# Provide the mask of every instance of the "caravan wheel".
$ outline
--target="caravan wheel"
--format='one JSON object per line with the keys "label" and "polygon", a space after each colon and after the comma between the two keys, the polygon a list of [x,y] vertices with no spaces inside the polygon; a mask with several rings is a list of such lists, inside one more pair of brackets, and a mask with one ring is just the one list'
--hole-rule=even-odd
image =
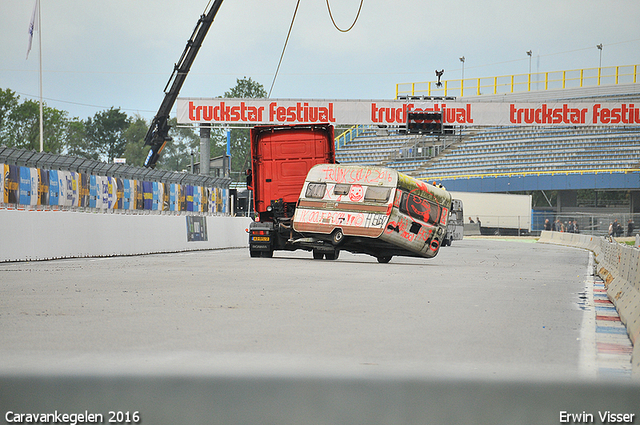
{"label": "caravan wheel", "polygon": [[332,237],[332,241],[334,246],[338,246],[344,242],[344,234],[342,230],[343,229],[336,229],[333,233]]}

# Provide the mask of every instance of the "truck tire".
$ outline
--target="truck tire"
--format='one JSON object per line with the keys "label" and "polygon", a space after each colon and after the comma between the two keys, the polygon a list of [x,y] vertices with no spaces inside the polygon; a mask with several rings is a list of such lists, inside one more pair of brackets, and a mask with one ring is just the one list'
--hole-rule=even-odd
{"label": "truck tire", "polygon": [[389,263],[392,258],[392,256],[380,256],[382,257],[377,257],[377,261],[380,263],[384,264]]}
{"label": "truck tire", "polygon": [[315,249],[313,251],[313,258],[317,260],[319,259],[319,260],[323,259],[324,255],[324,253],[319,251]]}
{"label": "truck tire", "polygon": [[262,252],[254,250],[250,250],[250,257],[253,258],[260,257]]}
{"label": "truck tire", "polygon": [[325,258],[328,260],[337,260],[339,256],[340,250],[337,249],[333,251],[335,252],[330,253],[332,252],[325,253]]}

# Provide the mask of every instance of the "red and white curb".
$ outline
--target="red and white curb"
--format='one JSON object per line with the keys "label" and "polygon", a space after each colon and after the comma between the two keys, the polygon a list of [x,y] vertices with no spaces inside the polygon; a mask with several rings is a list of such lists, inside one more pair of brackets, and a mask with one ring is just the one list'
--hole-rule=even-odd
{"label": "red and white curb", "polygon": [[631,359],[633,346],[628,336],[626,328],[622,322],[614,305],[608,298],[604,282],[594,271],[593,254],[590,253],[590,257],[585,290],[581,297],[583,301],[580,305],[584,312],[582,331],[580,339],[582,343],[580,364],[582,372],[593,377],[604,378],[621,378],[632,379],[632,366]]}

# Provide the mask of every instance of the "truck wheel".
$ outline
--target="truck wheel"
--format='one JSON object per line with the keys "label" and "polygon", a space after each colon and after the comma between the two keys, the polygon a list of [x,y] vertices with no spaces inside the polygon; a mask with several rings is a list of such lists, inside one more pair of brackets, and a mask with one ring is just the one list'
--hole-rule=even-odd
{"label": "truck wheel", "polygon": [[334,246],[338,246],[344,242],[344,234],[342,230],[343,229],[336,229],[333,233],[332,237],[332,241]]}
{"label": "truck wheel", "polygon": [[262,253],[262,257],[267,258],[272,258],[273,256],[273,250],[269,250],[271,251],[263,251]]}
{"label": "truck wheel", "polygon": [[324,253],[314,249],[313,252],[313,258],[317,260],[319,259],[319,260],[323,259],[324,255]]}
{"label": "truck wheel", "polygon": [[381,257],[377,257],[377,261],[384,264],[389,263],[392,258],[392,256],[383,256]]}
{"label": "truck wheel", "polygon": [[259,257],[261,256],[261,252],[259,251],[254,250],[250,250],[250,257],[254,258]]}
{"label": "truck wheel", "polygon": [[339,256],[340,250],[337,250],[337,249],[333,252],[325,253],[325,258],[328,260],[337,260]]}

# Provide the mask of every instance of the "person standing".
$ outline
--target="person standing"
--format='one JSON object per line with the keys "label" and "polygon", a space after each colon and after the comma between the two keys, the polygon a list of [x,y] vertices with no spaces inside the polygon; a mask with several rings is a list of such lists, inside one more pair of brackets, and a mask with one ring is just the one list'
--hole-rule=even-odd
{"label": "person standing", "polygon": [[613,236],[614,231],[614,227],[612,222],[611,222],[608,229],[608,236],[611,237]]}

